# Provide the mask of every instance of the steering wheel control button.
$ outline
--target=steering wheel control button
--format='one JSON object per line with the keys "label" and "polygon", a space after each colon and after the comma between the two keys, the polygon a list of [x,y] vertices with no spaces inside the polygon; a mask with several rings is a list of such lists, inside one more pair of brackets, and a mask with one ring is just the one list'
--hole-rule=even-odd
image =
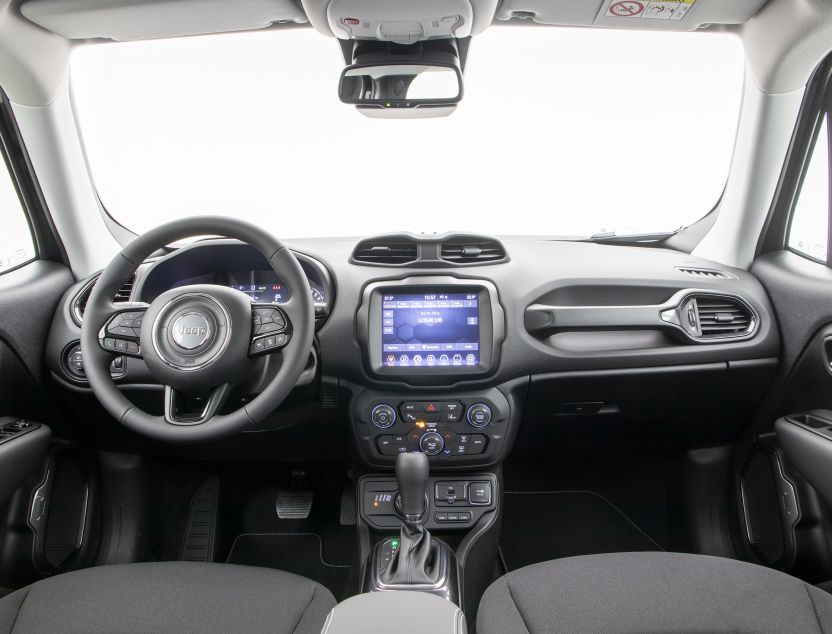
{"label": "steering wheel control button", "polygon": [[428,456],[435,456],[440,454],[444,448],[444,440],[437,432],[428,432],[421,437],[419,445],[421,450]]}
{"label": "steering wheel control button", "polygon": [[396,422],[396,414],[394,409],[390,406],[386,404],[380,404],[373,408],[371,412],[371,421],[376,427],[384,429],[388,428]]}
{"label": "steering wheel control button", "polygon": [[468,496],[468,500],[471,505],[483,506],[491,504],[492,496],[492,488],[490,482],[471,482],[469,486]]}
{"label": "steering wheel control button", "polygon": [[479,428],[484,427],[490,423],[492,418],[492,412],[489,406],[482,403],[478,403],[469,408],[467,415],[468,422],[473,426]]}
{"label": "steering wheel control button", "polygon": [[286,319],[282,311],[275,307],[266,307],[262,308],[258,307],[253,310],[252,318],[253,334],[258,335],[282,332],[286,327]]}
{"label": "steering wheel control button", "polygon": [[266,354],[276,351],[286,346],[291,338],[291,331],[288,326],[289,322],[288,318],[282,310],[276,307],[268,306],[255,306],[252,310],[252,338],[249,351],[249,355]]}

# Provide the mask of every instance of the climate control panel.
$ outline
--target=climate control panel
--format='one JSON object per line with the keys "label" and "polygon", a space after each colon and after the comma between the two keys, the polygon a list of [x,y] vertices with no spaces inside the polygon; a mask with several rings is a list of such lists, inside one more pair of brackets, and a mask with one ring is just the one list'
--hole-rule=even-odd
{"label": "climate control panel", "polygon": [[504,445],[512,409],[506,397],[498,389],[490,389],[483,392],[454,394],[450,396],[434,397],[378,393],[367,390],[354,400],[353,421],[360,447],[371,464],[391,464],[397,454],[407,452],[422,452],[432,461],[444,461],[449,467],[493,463]]}

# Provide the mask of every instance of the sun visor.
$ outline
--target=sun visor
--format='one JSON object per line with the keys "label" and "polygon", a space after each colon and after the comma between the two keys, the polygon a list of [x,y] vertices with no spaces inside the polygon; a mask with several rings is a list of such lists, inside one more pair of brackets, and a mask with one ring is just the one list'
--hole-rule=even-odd
{"label": "sun visor", "polygon": [[495,17],[499,20],[526,19],[542,24],[553,25],[589,26],[655,30],[690,31],[712,24],[728,25],[745,23],[761,9],[767,0],[570,0],[566,1],[544,0],[504,0],[500,5]]}
{"label": "sun visor", "polygon": [[45,29],[69,39],[105,38],[120,41],[126,41],[261,29],[277,23],[307,23],[307,18],[301,8],[291,0],[39,0],[29,0],[21,3],[20,10],[24,17]]}

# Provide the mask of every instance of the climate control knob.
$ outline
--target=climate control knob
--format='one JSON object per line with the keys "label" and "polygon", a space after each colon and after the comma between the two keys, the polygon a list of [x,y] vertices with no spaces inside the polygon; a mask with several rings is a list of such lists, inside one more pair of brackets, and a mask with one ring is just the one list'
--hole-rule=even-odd
{"label": "climate control knob", "polygon": [[419,445],[422,452],[429,456],[435,456],[441,453],[444,448],[444,441],[441,435],[433,431],[423,434],[420,440]]}
{"label": "climate control knob", "polygon": [[385,404],[380,404],[372,409],[370,418],[372,423],[377,427],[383,429],[389,428],[391,426],[396,422],[396,412],[392,406]]}
{"label": "climate control knob", "polygon": [[489,406],[483,403],[479,403],[469,407],[467,414],[467,421],[473,426],[479,428],[484,427],[490,423],[492,418],[492,412]]}

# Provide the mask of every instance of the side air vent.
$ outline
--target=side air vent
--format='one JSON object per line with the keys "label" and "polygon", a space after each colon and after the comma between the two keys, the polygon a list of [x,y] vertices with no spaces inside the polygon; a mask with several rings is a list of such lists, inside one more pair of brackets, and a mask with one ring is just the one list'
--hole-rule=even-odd
{"label": "side air vent", "polygon": [[402,265],[414,262],[418,259],[418,246],[415,241],[404,238],[376,239],[364,240],[357,245],[352,256],[354,262],[377,265]]}
{"label": "side air vent", "polygon": [[676,267],[680,272],[693,277],[709,279],[738,279],[734,275],[724,271],[713,269],[698,268]]}
{"label": "side air vent", "polygon": [[447,240],[441,243],[440,254],[441,259],[456,264],[490,264],[505,261],[507,256],[506,252],[501,243],[495,240],[478,238],[472,238],[468,239],[461,237]]}
{"label": "side air vent", "polygon": [[[72,309],[73,317],[77,324],[81,326],[85,309],[93,288],[97,277],[87,283],[76,296],[72,304]],[[130,301],[135,277],[135,272],[119,289],[116,293],[113,301],[117,303]]]}
{"label": "side air vent", "polygon": [[696,313],[702,338],[738,337],[751,333],[755,327],[755,318],[750,308],[743,302],[735,298],[716,296],[698,295],[695,299]]}

